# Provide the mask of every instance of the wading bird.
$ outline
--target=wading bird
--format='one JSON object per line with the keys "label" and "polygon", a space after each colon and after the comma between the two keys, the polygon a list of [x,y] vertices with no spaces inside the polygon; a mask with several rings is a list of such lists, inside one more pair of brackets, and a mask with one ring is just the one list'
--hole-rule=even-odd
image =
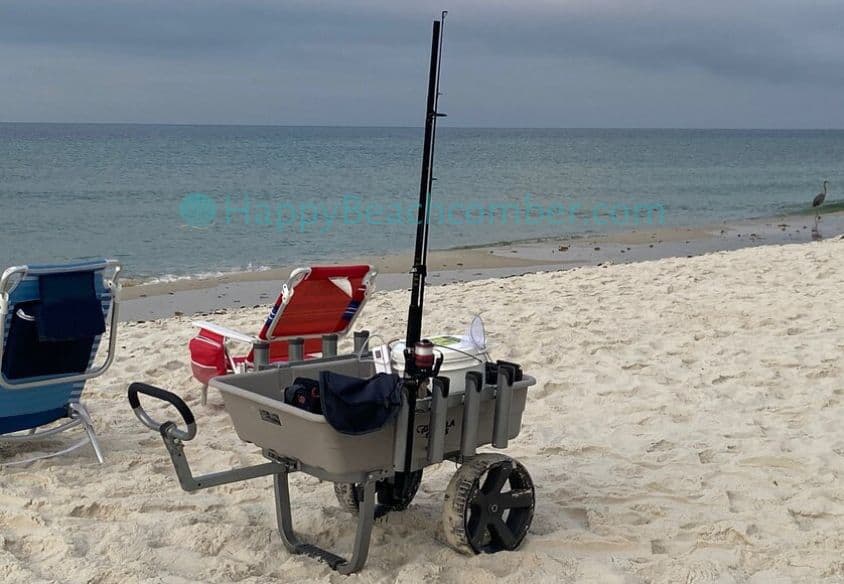
{"label": "wading bird", "polygon": [[[823,184],[823,191],[817,194],[814,198],[812,202],[812,208],[819,208],[823,204],[827,195],[828,181],[824,179]],[[815,222],[813,230],[813,236],[819,235],[818,230],[818,224],[821,218],[820,215],[820,210],[818,209],[818,211],[815,218]]]}

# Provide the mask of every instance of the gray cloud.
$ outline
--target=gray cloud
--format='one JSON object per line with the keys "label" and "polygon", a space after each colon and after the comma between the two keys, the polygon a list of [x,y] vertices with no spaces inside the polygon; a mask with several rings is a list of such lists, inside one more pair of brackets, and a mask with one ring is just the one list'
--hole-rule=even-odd
{"label": "gray cloud", "polygon": [[[6,0],[0,10],[0,119],[155,122],[418,124],[424,86],[430,19],[438,13],[439,5],[428,1],[406,6],[389,2],[214,0],[101,2],[49,0]],[[844,126],[844,114],[834,97],[844,89],[844,3],[771,0],[693,2],[654,0],[574,0],[565,3],[529,0],[518,4],[498,1],[463,0],[450,2],[444,87],[453,122],[462,125],[638,126]]]}

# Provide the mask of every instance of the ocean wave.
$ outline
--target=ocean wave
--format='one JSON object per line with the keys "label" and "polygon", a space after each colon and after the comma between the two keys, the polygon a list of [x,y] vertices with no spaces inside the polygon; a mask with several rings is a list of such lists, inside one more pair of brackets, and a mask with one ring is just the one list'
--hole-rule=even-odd
{"label": "ocean wave", "polygon": [[246,273],[266,272],[274,268],[265,265],[253,266],[251,264],[244,267],[225,270],[211,271],[183,274],[167,274],[152,276],[135,276],[124,280],[124,284],[130,286],[134,285],[163,284],[171,283],[179,281],[202,280],[214,279],[229,276]]}

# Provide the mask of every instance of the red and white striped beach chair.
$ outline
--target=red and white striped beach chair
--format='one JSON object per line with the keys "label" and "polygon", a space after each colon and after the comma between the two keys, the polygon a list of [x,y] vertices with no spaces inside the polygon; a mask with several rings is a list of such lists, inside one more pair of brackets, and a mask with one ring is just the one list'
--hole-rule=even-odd
{"label": "red and white striped beach chair", "polygon": [[[212,377],[253,369],[255,348],[269,343],[268,360],[270,364],[290,361],[289,340],[304,338],[303,358],[321,357],[323,335],[342,335],[348,332],[372,290],[377,272],[369,265],[336,266],[299,268],[292,272],[258,335],[254,336],[209,322],[201,321],[192,323],[201,330],[189,343],[193,375],[203,385],[202,403],[206,403],[208,382]],[[241,356],[231,355],[226,341],[234,341],[252,345],[250,352]]]}

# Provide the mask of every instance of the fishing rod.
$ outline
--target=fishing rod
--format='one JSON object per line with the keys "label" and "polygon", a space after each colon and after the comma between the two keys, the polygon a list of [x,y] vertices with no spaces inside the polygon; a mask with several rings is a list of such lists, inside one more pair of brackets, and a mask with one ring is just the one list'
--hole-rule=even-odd
{"label": "fishing rod", "polygon": [[421,339],[422,313],[424,302],[424,292],[427,273],[427,261],[430,206],[433,181],[433,158],[435,142],[437,119],[446,116],[437,111],[439,92],[442,37],[442,27],[447,11],[442,11],[441,20],[434,20],[429,75],[429,85],[424,136],[416,241],[413,265],[411,272],[413,278],[406,339],[406,347],[410,348]]}
{"label": "fishing rod", "polygon": [[427,273],[427,259],[431,196],[433,181],[433,158],[437,119],[445,115],[437,112],[439,92],[443,22],[447,12],[443,10],[440,20],[434,20],[433,26],[425,123],[416,236],[413,264],[411,271],[412,277],[411,299],[409,307],[405,348],[405,362],[404,385],[408,408],[408,421],[403,470],[395,475],[396,486],[400,493],[407,494],[412,486],[411,476],[415,430],[415,407],[421,385],[429,378],[437,373],[439,362],[435,362],[432,343],[421,340],[425,285]]}
{"label": "fishing rod", "polygon": [[[448,116],[444,113],[439,113],[438,102],[440,95],[440,81],[442,58],[442,50],[445,27],[445,18],[448,13],[447,11],[441,11],[441,26],[438,51],[437,74],[434,104],[434,116],[431,140],[430,165],[430,169],[428,187],[428,208],[426,211],[426,216],[424,240],[424,249],[423,264],[427,265],[427,258],[429,247],[430,213],[431,199],[434,178],[433,168],[436,140],[438,118]],[[423,283],[420,300],[424,305],[424,281]]]}

